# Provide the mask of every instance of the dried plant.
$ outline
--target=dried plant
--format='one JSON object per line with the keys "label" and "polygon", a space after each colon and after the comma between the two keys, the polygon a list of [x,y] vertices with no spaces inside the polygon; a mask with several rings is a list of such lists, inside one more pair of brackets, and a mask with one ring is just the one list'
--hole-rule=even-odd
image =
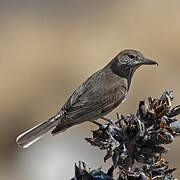
{"label": "dried plant", "polygon": [[[172,172],[176,169],[169,168],[168,162],[161,157],[162,153],[169,151],[161,145],[172,143],[175,137],[179,135],[180,129],[180,125],[179,121],[175,118],[180,112],[180,105],[172,108],[171,102],[173,101],[172,91],[167,91],[162,94],[160,98],[156,99],[148,98],[148,102],[140,101],[138,110],[136,114],[129,114],[126,116],[121,115],[121,116],[117,113],[117,120],[108,119],[103,117],[103,119],[108,123],[102,124],[96,121],[93,122],[100,128],[93,131],[93,138],[85,138],[91,145],[99,147],[102,150],[106,150],[106,154],[104,158],[105,163],[109,158],[112,158],[113,164],[106,174],[101,169],[95,170],[90,169],[82,162],[79,166],[75,166],[75,170],[76,174],[74,180],[92,180],[103,179],[108,180],[113,179],[113,171],[118,168],[119,174],[118,180],[173,180]],[[138,167],[132,168],[135,162],[141,163],[143,167]]]}

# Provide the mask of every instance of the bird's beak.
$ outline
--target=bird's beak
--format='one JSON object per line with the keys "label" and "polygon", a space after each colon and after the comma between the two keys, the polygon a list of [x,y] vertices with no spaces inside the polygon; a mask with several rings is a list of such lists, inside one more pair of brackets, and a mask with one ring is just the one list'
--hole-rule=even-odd
{"label": "bird's beak", "polygon": [[150,59],[143,58],[145,59],[134,61],[131,66],[136,67],[138,67],[142,65],[157,65],[159,64],[155,61]]}
{"label": "bird's beak", "polygon": [[140,63],[140,64],[145,65],[157,65],[159,64],[155,61],[150,59],[143,59]]}

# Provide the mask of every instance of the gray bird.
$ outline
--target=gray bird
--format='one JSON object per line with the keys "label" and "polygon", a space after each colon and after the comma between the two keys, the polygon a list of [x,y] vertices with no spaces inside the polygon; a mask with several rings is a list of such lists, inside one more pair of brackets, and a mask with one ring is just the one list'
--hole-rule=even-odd
{"label": "gray bird", "polygon": [[42,137],[51,130],[52,135],[63,132],[67,129],[75,125],[82,123],[86,121],[93,121],[99,118],[108,114],[121,103],[125,100],[131,84],[132,77],[137,68],[138,68],[142,65],[152,65],[157,64],[157,62],[144,57],[143,54],[135,50],[128,49],[122,51],[103,68],[92,75],[81,85],[76,89],[64,105],[57,114],[46,121],[40,124],[29,130],[17,137],[16,141],[18,145],[24,148],[28,147],[33,143]]}

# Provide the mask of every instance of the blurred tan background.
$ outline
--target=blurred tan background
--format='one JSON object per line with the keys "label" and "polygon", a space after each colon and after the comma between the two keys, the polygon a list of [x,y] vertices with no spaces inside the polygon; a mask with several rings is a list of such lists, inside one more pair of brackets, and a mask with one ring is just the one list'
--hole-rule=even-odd
{"label": "blurred tan background", "polygon": [[[164,90],[173,88],[175,97],[174,105],[180,103],[180,83],[179,83],[180,71],[180,1],[158,0],[145,1],[141,0],[102,0],[88,0],[73,0],[29,0],[0,0],[0,80],[1,84],[0,89],[0,179],[7,180],[15,179],[22,180],[61,180],[70,179],[74,174],[74,163],[80,160],[87,162],[89,166],[96,168],[102,166],[106,170],[111,161],[103,165],[103,160],[104,152],[90,146],[85,142],[84,138],[91,136],[91,130],[96,127],[90,123],[85,123],[72,128],[65,133],[54,137],[48,136],[27,149],[19,149],[15,143],[16,136],[28,129],[48,118],[57,112],[75,88],[76,88],[91,74],[101,68],[106,64],[121,50],[127,48],[137,49],[143,52],[147,57],[155,59],[159,62],[160,66],[143,67],[136,72],[133,81],[129,95],[125,103],[116,109],[109,117],[114,117],[116,111],[125,114],[135,112],[140,99],[144,99],[149,96],[159,97]],[[180,140],[178,137],[173,144],[167,147],[171,148],[168,154],[168,160],[171,161],[171,167],[177,167],[176,176],[180,178],[180,157],[179,152],[180,144]]]}

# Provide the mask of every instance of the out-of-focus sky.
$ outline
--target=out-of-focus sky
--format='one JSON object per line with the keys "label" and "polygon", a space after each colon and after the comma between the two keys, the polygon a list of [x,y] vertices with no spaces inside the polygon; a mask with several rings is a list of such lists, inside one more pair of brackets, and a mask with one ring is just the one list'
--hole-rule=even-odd
{"label": "out-of-focus sky", "polygon": [[[106,170],[111,161],[103,165],[103,160],[104,152],[90,146],[85,142],[84,138],[91,136],[91,130],[96,127],[88,122],[72,128],[64,133],[54,137],[48,136],[27,149],[19,149],[15,143],[16,136],[53,115],[57,112],[74,90],[90,75],[105,65],[122,49],[131,48],[139,50],[147,57],[154,59],[159,62],[160,67],[150,66],[144,66],[135,73],[130,91],[126,102],[110,114],[109,117],[115,117],[115,112],[117,111],[123,114],[132,113],[136,111],[138,105],[138,101],[150,96],[155,97],[159,97],[164,90],[173,88],[176,98],[173,105],[180,103],[180,83],[179,83],[180,71],[180,1],[158,0],[145,1],[141,0],[112,0],[95,0],[75,0],[77,1],[69,0],[33,0],[29,1],[23,0],[0,0],[0,120],[0,179],[7,180],[15,179],[22,180],[59,180],[70,179],[74,174],[74,163],[80,160],[87,162],[89,166],[96,168],[103,166]],[[176,176],[180,176],[180,158],[179,154],[180,143],[180,139],[177,138],[173,144],[167,147],[172,148],[167,155],[172,167],[177,167]]]}

